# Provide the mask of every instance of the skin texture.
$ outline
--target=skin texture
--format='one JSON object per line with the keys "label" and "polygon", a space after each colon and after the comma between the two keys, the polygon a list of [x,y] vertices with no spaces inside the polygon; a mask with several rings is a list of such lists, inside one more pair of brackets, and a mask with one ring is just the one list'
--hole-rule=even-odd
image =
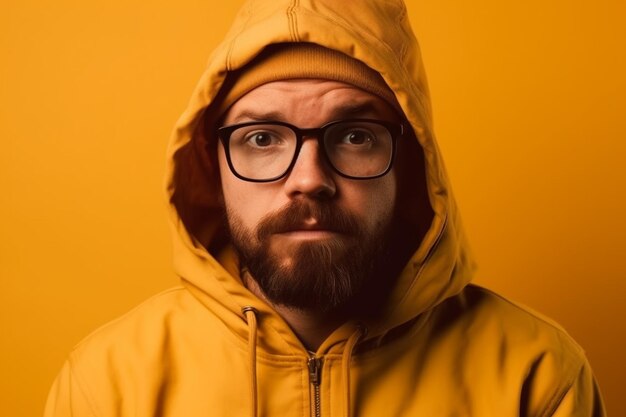
{"label": "skin texture", "polygon": [[[234,176],[228,167],[222,144],[218,144],[218,158],[224,201],[231,229],[234,223],[250,240],[250,245],[260,245],[256,236],[257,228],[264,218],[295,202],[324,202],[351,215],[359,224],[362,231],[369,235],[377,235],[392,222],[397,198],[397,174],[395,168],[381,178],[366,180],[353,180],[345,178],[334,172],[320,154],[316,138],[306,138],[295,165],[285,178],[271,183],[254,183],[241,180]],[[382,99],[350,85],[335,81],[302,79],[273,82],[258,87],[240,98],[224,115],[223,126],[258,120],[276,120],[290,123],[301,128],[315,128],[332,121],[348,118],[369,118],[392,121],[399,121],[396,112]],[[326,336],[347,318],[321,311],[294,309],[274,303],[265,296],[252,278],[244,276],[244,282],[256,295],[268,301],[291,326],[307,347],[316,348]],[[295,262],[290,255],[302,243],[328,240],[342,242],[334,250],[341,251],[359,242],[353,241],[358,237],[316,227],[317,219],[311,216],[303,220],[301,229],[284,233],[271,234],[267,243],[272,256],[277,257],[281,266],[288,268]]]}

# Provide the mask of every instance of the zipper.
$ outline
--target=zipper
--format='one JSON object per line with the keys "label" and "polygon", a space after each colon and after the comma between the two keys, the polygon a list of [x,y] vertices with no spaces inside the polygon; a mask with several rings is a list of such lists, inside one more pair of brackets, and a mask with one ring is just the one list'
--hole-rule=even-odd
{"label": "zipper", "polygon": [[308,360],[308,366],[310,382],[312,389],[311,393],[312,395],[312,417],[321,417],[321,398],[320,392],[321,374],[323,359],[311,355]]}

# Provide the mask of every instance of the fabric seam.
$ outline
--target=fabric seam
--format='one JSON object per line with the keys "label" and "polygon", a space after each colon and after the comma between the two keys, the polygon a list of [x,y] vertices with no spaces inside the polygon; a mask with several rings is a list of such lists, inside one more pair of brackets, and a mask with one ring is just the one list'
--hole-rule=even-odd
{"label": "fabric seam", "polygon": [[571,380],[566,383],[562,385],[562,389],[557,390],[551,397],[547,403],[544,409],[545,410],[541,415],[541,417],[549,417],[553,415],[556,411],[563,400],[567,394],[572,388],[576,380],[576,376],[583,370],[584,364],[582,364],[577,368],[577,372],[573,372]]}
{"label": "fabric seam", "polygon": [[[400,304],[404,303],[409,295],[411,290],[418,281],[423,273],[428,263],[432,257],[440,243],[448,224],[448,217],[447,212],[444,218],[440,229],[435,240],[430,248],[412,282],[407,289],[404,296],[400,302]],[[425,310],[431,309],[434,305],[429,305]]]}
{"label": "fabric seam", "polygon": [[286,12],[288,21],[288,26],[291,38],[293,42],[299,42],[298,28],[297,19],[296,9],[299,5],[299,0],[293,0]]}
{"label": "fabric seam", "polygon": [[[324,19],[330,23],[340,27],[352,35],[354,39],[358,39],[360,40],[359,44],[364,45],[375,44],[380,45],[385,49],[386,53],[392,56],[395,55],[394,49],[386,42],[369,32],[365,31],[355,31],[353,27],[345,24],[331,16],[325,15],[322,16],[307,9],[301,9],[303,13],[309,13],[315,17]],[[395,70],[405,75],[406,71],[404,67],[400,65],[394,65]]]}
{"label": "fabric seam", "polygon": [[[398,16],[397,23],[398,21],[398,27],[402,28],[402,32],[403,32],[406,38],[408,38],[408,35],[403,25],[402,24],[403,20],[405,19],[407,15],[407,10],[403,3],[401,6],[401,12]],[[408,50],[408,45],[406,41],[403,41],[402,44],[400,52],[400,60],[404,63],[406,59],[406,55]]]}
{"label": "fabric seam", "polygon": [[[68,362],[70,375],[71,378],[76,380],[75,384],[78,388],[84,397],[91,410],[93,416],[99,416],[103,415],[99,412],[99,408],[96,404],[93,396],[81,377],[80,376],[78,370],[76,370],[72,364],[72,359],[70,358]],[[71,394],[71,387],[70,392]]]}
{"label": "fabric seam", "polygon": [[245,21],[242,25],[239,31],[232,39],[228,48],[228,51],[226,55],[226,63],[225,61],[227,71],[232,71],[232,55],[234,51],[236,42],[242,33],[246,30],[250,20],[252,18],[252,14],[250,11],[251,6],[249,5],[245,12],[247,16]]}

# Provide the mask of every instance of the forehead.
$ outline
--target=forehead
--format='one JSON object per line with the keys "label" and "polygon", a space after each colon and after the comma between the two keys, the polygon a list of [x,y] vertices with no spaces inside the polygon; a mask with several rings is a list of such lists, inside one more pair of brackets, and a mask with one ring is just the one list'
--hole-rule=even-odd
{"label": "forehead", "polygon": [[316,79],[297,79],[291,80],[276,81],[262,85],[250,91],[233,104],[225,114],[223,119],[225,125],[258,120],[274,120],[288,122],[303,127],[315,127],[330,121],[351,118],[370,118],[393,121],[398,121],[398,116],[395,110],[384,100],[378,96],[346,83],[335,81]]}

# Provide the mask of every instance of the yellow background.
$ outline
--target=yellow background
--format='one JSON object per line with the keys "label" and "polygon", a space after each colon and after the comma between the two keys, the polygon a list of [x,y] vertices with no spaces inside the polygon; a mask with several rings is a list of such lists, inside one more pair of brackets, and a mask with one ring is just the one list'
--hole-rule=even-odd
{"label": "yellow background", "polygon": [[[95,327],[123,313],[153,293],[177,283],[171,271],[170,246],[162,190],[164,150],[171,128],[185,104],[212,48],[223,35],[241,1],[206,1],[148,2],[112,0],[106,2],[5,0],[0,7],[0,370],[0,416],[40,416],[48,389],[70,348]],[[623,393],[626,341],[626,218],[626,116],[626,4],[621,0],[576,1],[426,0],[409,2],[410,16],[422,45],[433,97],[437,132],[480,268],[477,280],[558,320],[586,349],[604,393],[611,416],[626,415]]]}

